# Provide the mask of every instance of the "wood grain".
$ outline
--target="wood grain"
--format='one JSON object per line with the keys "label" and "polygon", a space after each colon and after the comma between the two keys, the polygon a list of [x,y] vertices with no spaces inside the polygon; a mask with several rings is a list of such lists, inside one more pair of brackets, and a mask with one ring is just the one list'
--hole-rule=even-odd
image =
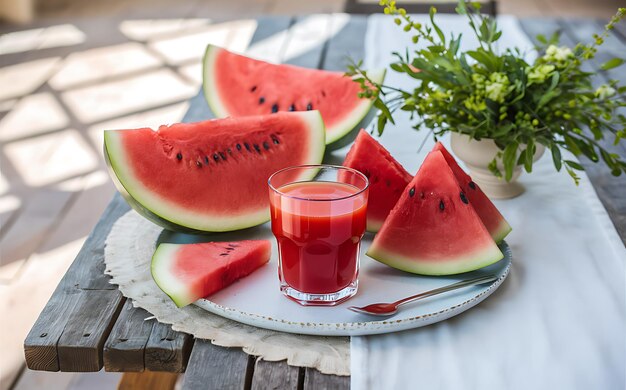
{"label": "wood grain", "polygon": [[193,339],[189,334],[173,331],[171,325],[163,324],[153,320],[154,324],[145,348],[145,365],[146,369],[154,371],[184,372],[187,365],[193,344]]}
{"label": "wood grain", "polygon": [[120,313],[104,346],[103,355],[105,370],[113,372],[137,372],[144,371],[145,367],[144,358],[144,352],[155,320],[144,321],[152,315],[141,308],[133,308],[131,299],[127,299]]}
{"label": "wood grain", "polygon": [[[62,339],[68,343],[83,330],[77,328],[73,330],[74,323],[69,322],[69,318],[76,319],[81,318],[79,314],[73,314],[80,308],[94,313],[89,315],[99,319],[98,310],[110,313],[111,317],[104,319],[89,330],[90,335],[87,340],[81,340],[79,348],[82,352],[80,365],[98,371],[102,366],[102,346],[115,319],[115,315],[123,302],[119,293],[113,286],[108,284],[108,277],[104,275],[103,251],[104,241],[114,222],[128,210],[128,205],[117,195],[107,208],[103,216],[90,235],[73,263],[57,287],[50,300],[36,321],[24,342],[26,363],[29,368],[38,370],[57,371],[63,367],[73,367],[75,363],[71,361],[64,361],[59,355],[57,346],[65,333],[71,334]],[[88,345],[100,345],[100,351],[91,350],[88,354],[83,348]],[[78,323],[83,327],[89,325],[88,317]],[[65,353],[64,358],[73,359],[73,355]],[[100,289],[86,289],[86,287],[103,287]],[[109,290],[110,294],[100,294],[104,290]],[[92,303],[91,307],[85,305],[86,300]]]}
{"label": "wood grain", "polygon": [[[260,359],[257,359],[255,365],[251,386],[251,390],[263,390],[267,389],[282,390],[294,390],[301,388],[300,373],[301,370],[297,367],[289,366],[286,361],[275,362],[271,362]],[[302,372],[302,383],[304,379],[304,372]]]}
{"label": "wood grain", "polygon": [[322,373],[315,369],[307,368],[305,373],[304,384],[304,390],[326,390],[349,389],[350,385],[350,377],[346,376],[327,375]]}
{"label": "wood grain", "polygon": [[90,291],[81,291],[78,295],[77,304],[69,315],[67,324],[57,344],[57,350],[60,370],[74,372],[90,372],[99,371],[103,365],[103,346],[124,301],[122,294],[117,290],[92,290]]}
{"label": "wood grain", "polygon": [[225,390],[234,389],[243,389],[247,379],[246,372],[248,368],[248,355],[242,352],[240,348],[227,348],[216,346],[205,340],[196,340],[190,357],[189,362],[183,383],[183,389],[221,389]]}

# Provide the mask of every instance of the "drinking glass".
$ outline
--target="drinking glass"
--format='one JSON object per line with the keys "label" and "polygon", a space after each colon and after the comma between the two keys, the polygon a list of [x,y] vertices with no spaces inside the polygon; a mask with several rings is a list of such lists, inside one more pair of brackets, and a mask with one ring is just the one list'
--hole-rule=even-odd
{"label": "drinking glass", "polygon": [[305,165],[286,168],[274,173],[268,180],[269,188],[272,231],[277,240],[279,251],[279,278],[281,291],[289,298],[303,305],[335,305],[353,296],[357,291],[361,239],[365,231],[369,180],[359,171],[344,167],[328,165]]}

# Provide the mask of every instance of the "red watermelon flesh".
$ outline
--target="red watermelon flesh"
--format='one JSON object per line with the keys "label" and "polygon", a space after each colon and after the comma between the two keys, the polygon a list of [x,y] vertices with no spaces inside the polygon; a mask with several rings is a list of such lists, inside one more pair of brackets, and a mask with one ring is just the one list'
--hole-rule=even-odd
{"label": "red watermelon flesh", "polygon": [[[325,148],[323,123],[317,111],[297,113],[287,113],[250,117],[218,119],[195,123],[184,123],[160,127],[157,132],[147,128],[134,130],[105,130],[105,156],[111,170],[111,175],[119,190],[135,210],[154,222],[171,230],[228,231],[254,226],[269,220],[269,207],[267,180],[272,173],[288,166],[306,164],[319,164],[322,160]],[[309,176],[295,179],[310,180]]]}
{"label": "red watermelon flesh", "polygon": [[364,130],[362,128],[348,153],[342,165],[361,171],[369,180],[369,194],[367,214],[367,230],[371,232],[377,232],[409,182],[412,177],[391,155],[386,149]]}
{"label": "red watermelon flesh", "polygon": [[371,257],[394,268],[418,274],[433,275],[445,275],[466,272],[484,267],[502,259],[503,255],[463,192],[442,154],[438,151],[432,151],[426,158],[419,171],[406,188],[375,238],[367,253]]}
{"label": "red watermelon flesh", "polygon": [[151,269],[153,278],[157,284],[174,302],[178,307],[182,307],[225,288],[234,282],[248,275],[269,261],[271,252],[271,243],[267,240],[249,240],[233,242],[213,242],[190,244],[179,244],[163,243],[159,245],[152,258]]}
{"label": "red watermelon flesh", "polygon": [[[359,98],[360,87],[358,83],[347,77],[343,73],[304,68],[288,65],[272,64],[230,52],[217,46],[209,45],[204,58],[204,92],[208,103],[215,115],[219,117],[268,114],[281,111],[298,111],[319,110],[326,125],[326,144],[333,143],[347,134],[358,125],[369,112],[372,106],[372,100]],[[383,82],[384,71],[367,73],[369,77],[378,82]]]}
{"label": "red watermelon flesh", "polygon": [[509,234],[512,229],[499,211],[487,196],[483,192],[477,184],[473,182],[471,177],[459,166],[455,159],[448,151],[441,142],[437,142],[432,151],[440,151],[446,160],[465,194],[495,241],[500,242]]}

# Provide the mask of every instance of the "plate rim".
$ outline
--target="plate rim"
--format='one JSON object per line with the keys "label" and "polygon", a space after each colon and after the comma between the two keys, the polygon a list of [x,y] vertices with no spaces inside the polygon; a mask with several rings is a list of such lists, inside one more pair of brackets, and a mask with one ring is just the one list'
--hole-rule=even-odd
{"label": "plate rim", "polygon": [[388,333],[415,328],[446,320],[475,306],[492,294],[500,286],[510,273],[512,262],[512,250],[504,239],[499,245],[504,255],[503,259],[508,262],[501,275],[484,290],[467,300],[439,311],[427,313],[412,317],[396,320],[391,317],[385,320],[349,322],[297,322],[278,319],[263,315],[246,312],[221,305],[204,298],[194,302],[195,306],[214,314],[248,325],[282,332],[323,336],[340,336],[367,335]]}

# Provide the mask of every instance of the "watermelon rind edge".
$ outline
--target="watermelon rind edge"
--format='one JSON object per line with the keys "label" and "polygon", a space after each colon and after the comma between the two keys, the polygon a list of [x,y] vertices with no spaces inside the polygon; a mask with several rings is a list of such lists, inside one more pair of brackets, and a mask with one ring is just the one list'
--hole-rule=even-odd
{"label": "watermelon rind edge", "polygon": [[[259,225],[270,220],[269,207],[254,214],[236,217],[216,217],[212,220],[210,216],[189,212],[184,209],[175,209],[176,205],[161,200],[140,185],[135,188],[131,185],[133,178],[116,134],[120,132],[134,130],[105,130],[103,147],[105,160],[111,177],[117,189],[130,206],[141,215],[152,222],[167,229],[182,232],[196,233],[225,232],[239,230]],[[306,161],[310,164],[320,164],[323,160],[325,149],[325,129],[323,120],[319,112],[314,110],[294,113],[302,118],[308,125],[310,129],[310,151]],[[313,178],[317,172],[313,172],[300,178],[308,181]],[[168,209],[169,216],[162,215],[154,209]]]}
{"label": "watermelon rind edge", "polygon": [[[377,112],[373,106],[374,101],[369,99],[362,99],[356,107],[337,126],[335,130],[327,134],[326,145],[332,145],[329,150],[334,150],[342,147],[353,141],[360,129],[367,126],[372,120]],[[205,98],[211,110],[216,117],[225,117],[230,116],[228,111],[222,103],[216,88],[210,87],[216,84],[213,69],[216,56],[220,50],[226,50],[220,47],[210,44],[208,44],[203,59],[203,90]],[[375,83],[382,84],[386,74],[386,69],[374,69],[367,71],[368,77]]]}
{"label": "watermelon rind edge", "polygon": [[152,277],[157,285],[179,308],[187,305],[196,300],[189,296],[185,291],[188,287],[183,283],[172,276],[171,269],[172,262],[180,245],[167,243],[161,243],[157,248],[151,260],[151,271]]}
{"label": "watermelon rind edge", "polygon": [[460,256],[456,258],[442,259],[428,259],[410,258],[398,253],[380,248],[370,247],[366,254],[373,259],[387,265],[400,270],[416,274],[436,276],[457,274],[476,270],[500,261],[505,256],[496,244],[493,242],[482,250],[478,250],[464,256]]}

